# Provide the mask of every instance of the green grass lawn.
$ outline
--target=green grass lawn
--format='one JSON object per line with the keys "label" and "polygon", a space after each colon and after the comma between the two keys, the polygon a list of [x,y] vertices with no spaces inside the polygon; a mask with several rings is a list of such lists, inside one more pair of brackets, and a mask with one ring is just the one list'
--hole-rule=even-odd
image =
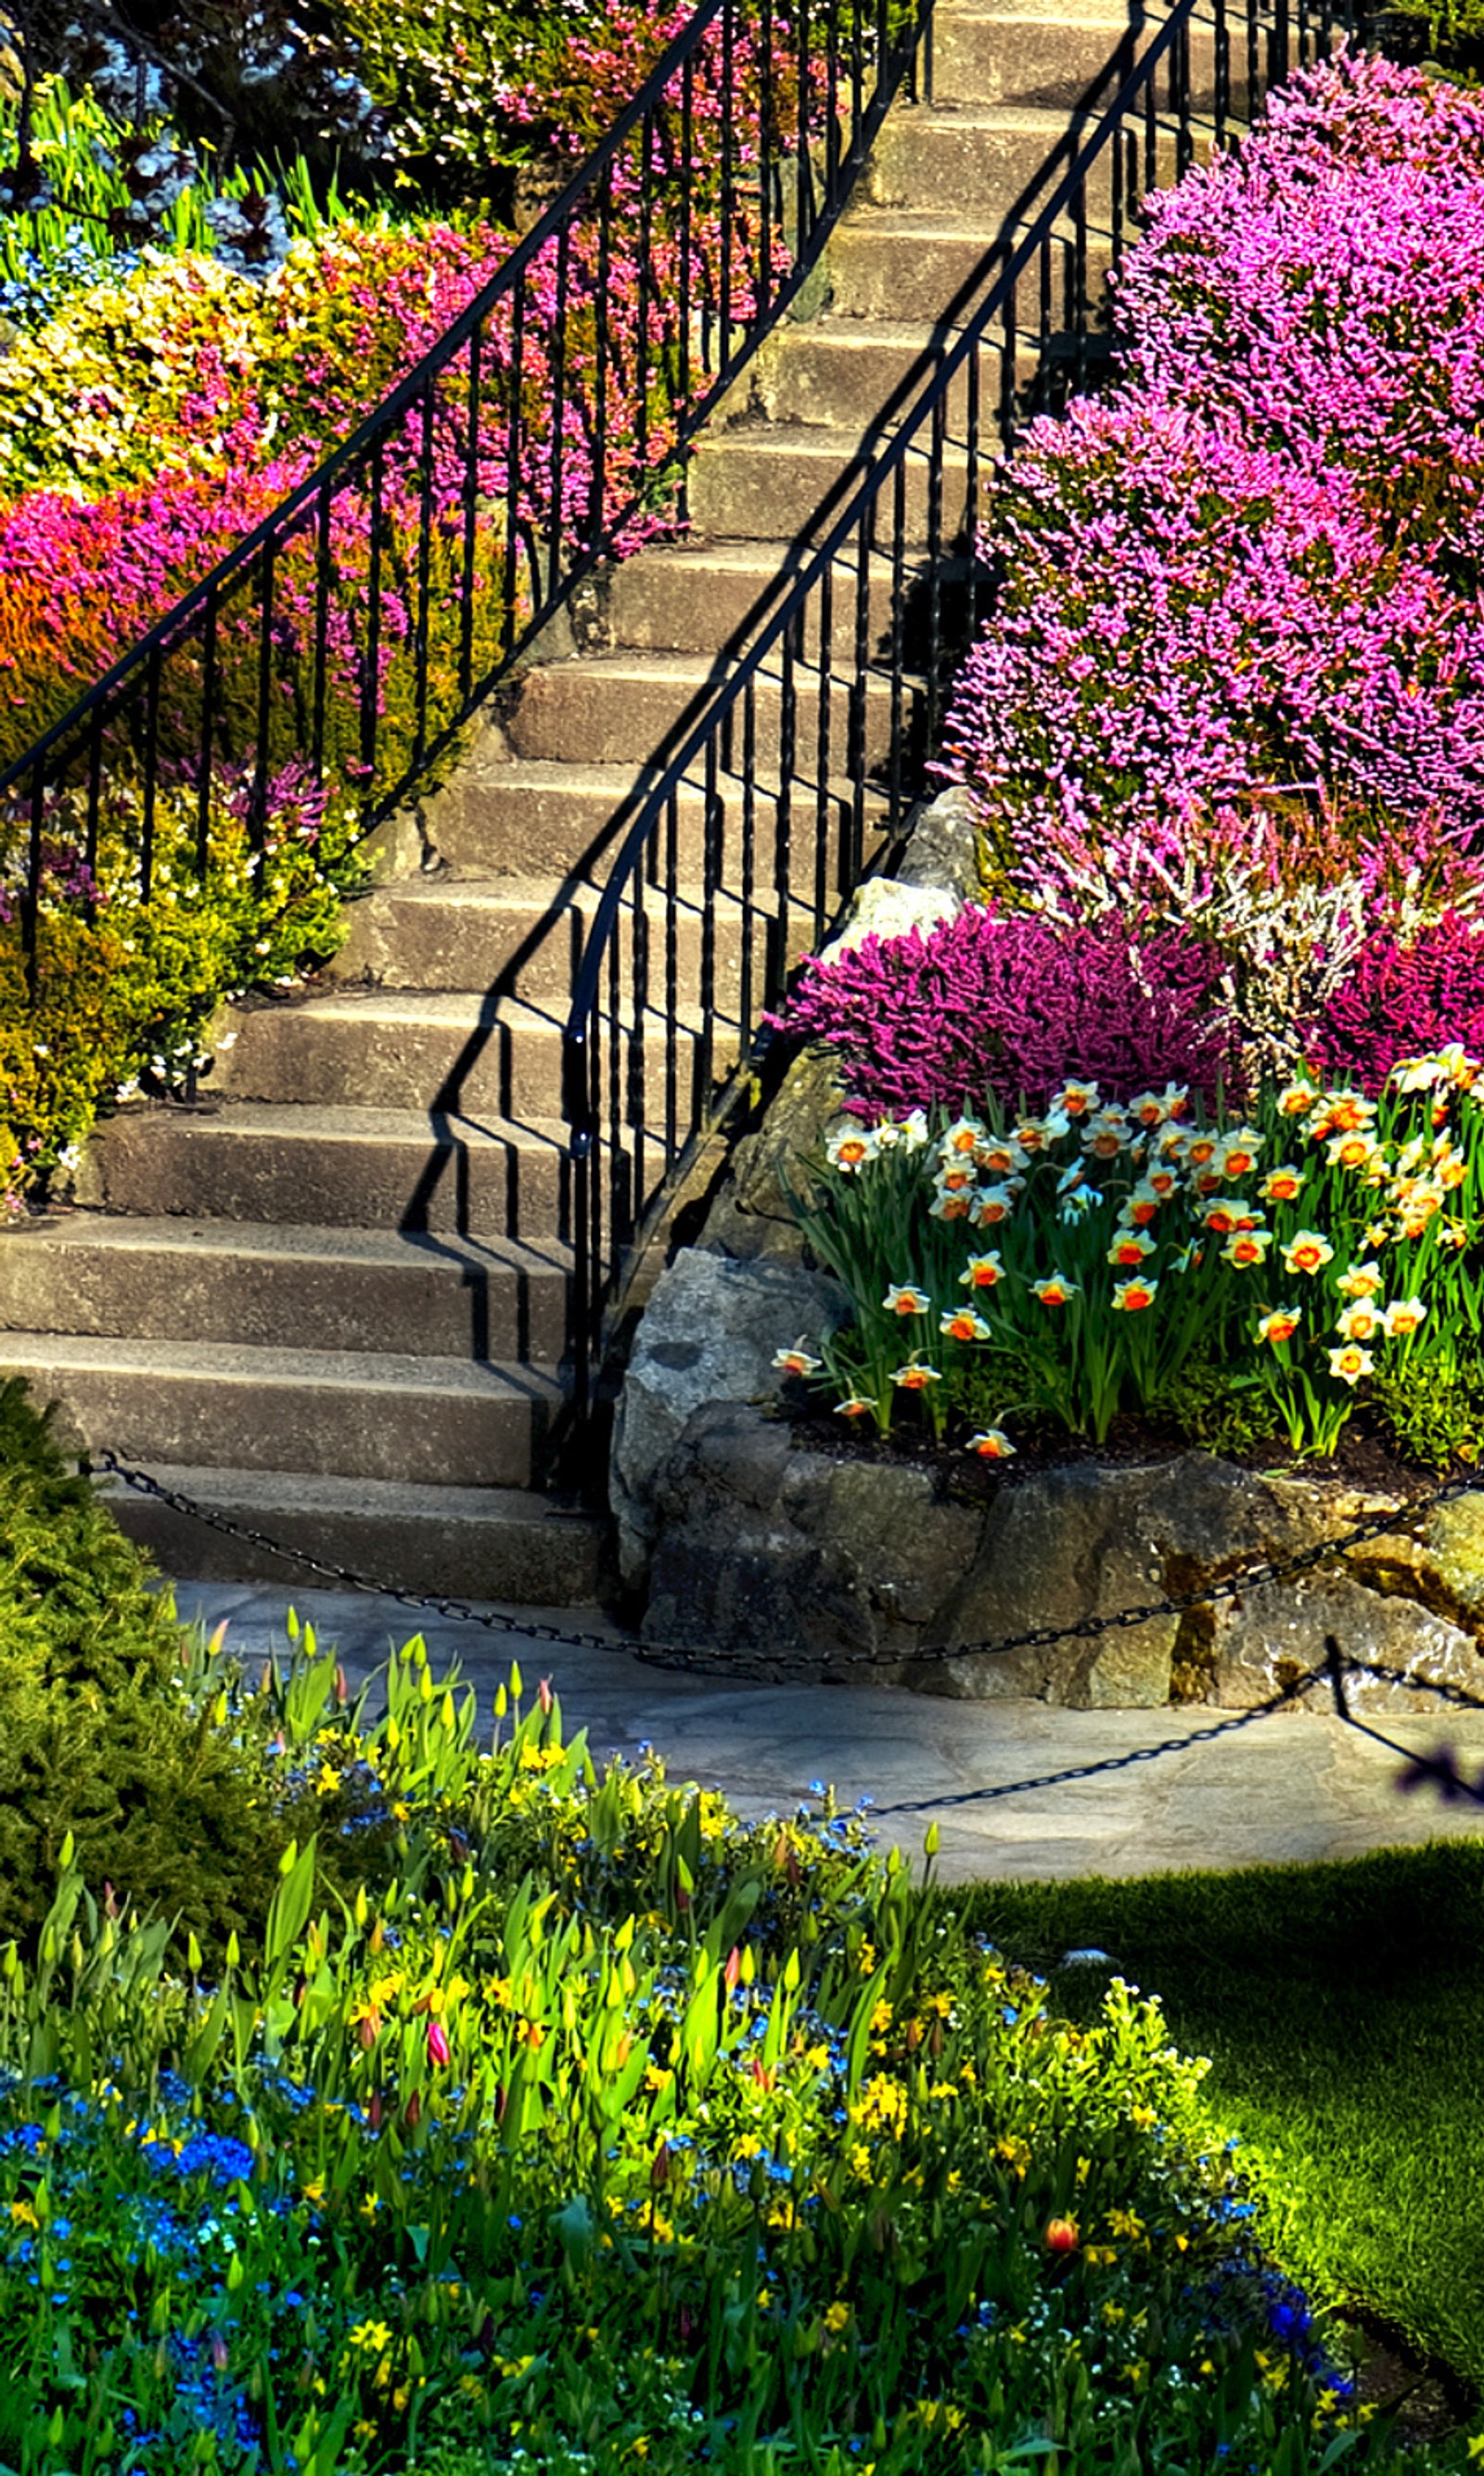
{"label": "green grass lawn", "polygon": [[1177,2046],[1212,2058],[1206,2092],[1264,2176],[1269,2227],[1289,2267],[1306,2281],[1385,2316],[1411,2343],[1484,2392],[1484,1844],[1450,1843],[1335,1864],[1131,1880],[987,1886],[969,1894],[974,1923],[1011,1955],[1051,1974],[1057,2009],[1091,2003],[1107,1972],[1054,1968],[1068,1948],[1101,1946],[1144,1992],[1159,1993]]}

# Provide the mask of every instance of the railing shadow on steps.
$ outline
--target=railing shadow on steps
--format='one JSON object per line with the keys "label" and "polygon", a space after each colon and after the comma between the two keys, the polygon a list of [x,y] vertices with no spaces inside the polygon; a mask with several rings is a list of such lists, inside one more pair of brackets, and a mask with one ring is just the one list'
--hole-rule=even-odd
{"label": "railing shadow on steps", "polygon": [[[1199,145],[1230,142],[1269,87],[1367,27],[1353,0],[1181,0],[1157,23],[1138,11],[1106,74],[1117,89],[1098,117],[1080,113],[1032,187],[1039,204],[988,253],[909,404],[876,433],[821,511],[761,629],[687,718],[652,780],[609,872],[586,942],[563,1035],[563,1112],[569,1130],[575,1265],[572,1344],[573,1413],[580,1423],[592,1408],[606,1346],[621,1318],[626,1283],[701,1145],[747,1084],[763,1015],[783,997],[791,955],[819,941],[875,856],[900,843],[936,742],[952,673],[988,607],[988,575],[977,554],[977,510],[985,467],[1013,450],[1019,430],[1091,387],[1111,359],[1105,279],[1139,234],[1141,198],[1196,161]],[[1199,43],[1210,91],[1198,98],[1191,66]]]}
{"label": "railing shadow on steps", "polygon": [[389,396],[97,682],[0,772],[0,814],[17,853],[21,930],[32,973],[50,847],[69,842],[95,874],[100,839],[127,829],[141,894],[211,867],[230,821],[245,824],[250,866],[260,876],[271,851],[275,785],[305,769],[363,837],[449,762],[466,722],[615,542],[683,514],[685,448],[805,283],[903,82],[914,90],[932,0],[704,0],[623,113],[494,276]]}

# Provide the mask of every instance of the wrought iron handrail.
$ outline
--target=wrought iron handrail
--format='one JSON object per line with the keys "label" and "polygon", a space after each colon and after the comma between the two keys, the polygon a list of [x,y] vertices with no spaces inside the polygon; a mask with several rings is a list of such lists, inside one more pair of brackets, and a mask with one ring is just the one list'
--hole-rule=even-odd
{"label": "wrought iron handrail", "polygon": [[[64,794],[92,868],[111,771],[125,760],[136,784],[141,892],[150,895],[157,814],[167,792],[193,806],[192,856],[205,871],[224,772],[251,785],[246,813],[260,859],[275,768],[295,761],[355,788],[362,834],[392,813],[595,563],[668,481],[683,504],[683,449],[806,280],[903,76],[913,76],[932,0],[703,0],[642,86],[533,228],[392,391],[103,675],[0,772],[0,799],[31,823],[21,914],[28,952],[35,947],[44,835]],[[408,715],[398,730],[388,721],[388,675],[396,670]],[[710,104],[718,152],[708,159],[697,134],[702,104]],[[584,398],[576,366],[583,340],[597,375]]]}
{"label": "wrought iron handrail", "polygon": [[[563,1036],[563,1109],[568,1126],[576,1265],[571,1352],[576,1410],[586,1411],[607,1305],[684,1162],[722,1108],[733,1078],[716,1078],[720,1028],[744,1065],[762,1015],[784,992],[790,914],[799,905],[792,812],[800,801],[814,812],[814,843],[804,855],[802,908],[818,941],[829,922],[831,831],[837,837],[834,894],[843,901],[864,873],[869,767],[878,786],[874,822],[883,848],[899,834],[913,780],[934,745],[950,666],[977,628],[983,578],[975,557],[975,516],[983,463],[980,359],[995,337],[1001,373],[992,417],[1004,454],[1026,416],[1060,408],[1106,355],[1090,270],[1090,184],[1101,166],[1110,174],[1104,242],[1113,268],[1135,233],[1140,196],[1156,186],[1162,153],[1178,175],[1195,160],[1190,37],[1199,24],[1212,45],[1211,137],[1225,138],[1239,92],[1247,105],[1359,23],[1349,0],[1239,0],[1240,15],[1223,0],[1179,0],[1129,65],[1140,28],[1131,28],[1101,86],[1123,70],[1116,93],[1085,138],[1076,129],[1053,153],[1032,193],[1055,179],[1018,239],[1001,243],[918,393],[875,445],[777,607],[679,737],[613,861],[582,950]],[[679,1002],[681,926],[688,906],[677,867],[681,796],[688,791],[702,803],[703,872],[688,1014]],[[717,935],[724,916],[741,947],[733,1013],[724,1015]],[[854,619],[840,682],[833,664],[833,595],[842,576]],[[664,1003],[650,1000],[651,895],[662,904]],[[927,510],[909,583],[906,491],[915,472]],[[656,1126],[649,1124],[647,1049],[660,1043],[665,1089]],[[773,871],[764,901],[758,882],[758,814],[772,804]],[[848,756],[843,786],[831,781],[834,709],[842,683]],[[763,696],[776,706],[775,766],[757,762]],[[963,522],[944,523],[951,448],[956,452]],[[801,772],[801,737],[813,706],[813,771]],[[1027,386],[1017,384],[1017,350],[1028,340],[1035,366]],[[880,657],[871,657],[873,611],[887,604]],[[1034,322],[1026,329],[1021,285],[1034,272]],[[680,1066],[691,1065],[689,1113],[679,1107]],[[1154,82],[1169,69],[1168,110],[1161,115]],[[907,746],[908,706],[917,704],[916,748]],[[884,710],[875,733],[867,726],[872,696]],[[951,408],[957,402],[961,436],[950,440]],[[908,612],[913,585],[926,607]]]}

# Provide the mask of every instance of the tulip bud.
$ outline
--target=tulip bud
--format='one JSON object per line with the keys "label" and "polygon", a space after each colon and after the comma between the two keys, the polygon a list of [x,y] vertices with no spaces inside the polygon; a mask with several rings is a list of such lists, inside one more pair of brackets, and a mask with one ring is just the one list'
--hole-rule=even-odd
{"label": "tulip bud", "polygon": [[729,1956],[724,1972],[726,1988],[729,1993],[734,1992],[740,1979],[742,1964],[740,1948],[733,1946]]}
{"label": "tulip bud", "polygon": [[380,2089],[372,2091],[368,2107],[368,2122],[373,2132],[379,2132],[383,2121],[383,2104]]}
{"label": "tulip bud", "polygon": [[553,1708],[554,1698],[550,1679],[543,1676],[538,1682],[537,1695],[538,1704],[543,1715],[549,1715]]}
{"label": "tulip bud", "polygon": [[336,1702],[342,1706],[348,1702],[349,1696],[347,1677],[343,1664],[337,1662],[334,1672],[334,1694]]}
{"label": "tulip bud", "polygon": [[415,2129],[420,2120],[421,2111],[420,2092],[413,2092],[408,2102],[405,2112],[405,2120],[409,2129]]}
{"label": "tulip bud", "polygon": [[430,2017],[427,2028],[427,2044],[430,2060],[435,2065],[441,2067],[448,2065],[450,2058],[450,2048],[446,2034],[440,2022]]}
{"label": "tulip bud", "polygon": [[1069,2253],[1076,2249],[1078,2241],[1078,2231],[1075,2220],[1057,2216],[1049,2221],[1045,2235],[1046,2248],[1054,2253]]}

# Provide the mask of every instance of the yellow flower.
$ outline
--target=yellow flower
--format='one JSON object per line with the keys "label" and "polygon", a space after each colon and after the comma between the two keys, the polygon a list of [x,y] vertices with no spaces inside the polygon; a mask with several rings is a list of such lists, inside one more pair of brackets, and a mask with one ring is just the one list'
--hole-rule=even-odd
{"label": "yellow flower", "polygon": [[827,2311],[824,2316],[824,2328],[833,2336],[845,2331],[851,2319],[851,2306],[843,2301],[835,2301]]}
{"label": "yellow flower", "polygon": [[348,2334],[348,2342],[352,2347],[368,2354],[383,2355],[392,2345],[392,2335],[388,2326],[383,2321],[366,2320],[353,2327]]}

